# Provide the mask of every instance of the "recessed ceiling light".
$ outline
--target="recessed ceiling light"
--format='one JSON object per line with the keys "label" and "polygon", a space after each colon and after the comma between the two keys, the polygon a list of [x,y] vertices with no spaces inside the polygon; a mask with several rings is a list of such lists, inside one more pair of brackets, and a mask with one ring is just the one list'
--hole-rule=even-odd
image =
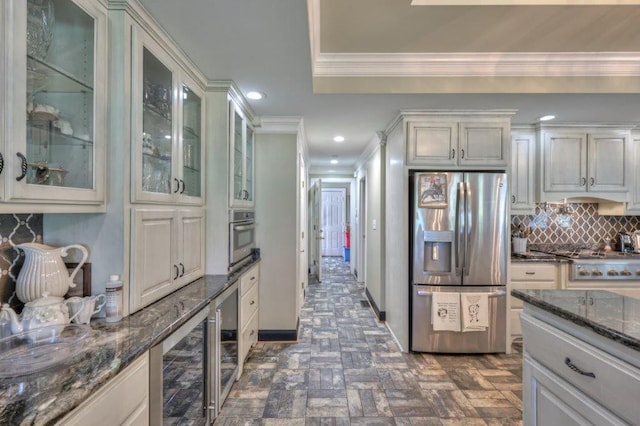
{"label": "recessed ceiling light", "polygon": [[555,115],[546,115],[539,118],[539,121],[547,121],[552,120],[556,118]]}
{"label": "recessed ceiling light", "polygon": [[171,135],[165,135],[164,138],[167,139],[171,139]]}
{"label": "recessed ceiling light", "polygon": [[344,142],[345,139],[344,136],[339,135],[337,136],[336,136],[332,139],[336,142]]}
{"label": "recessed ceiling light", "polygon": [[338,160],[337,159],[333,159],[329,162],[332,164],[338,164]]}
{"label": "recessed ceiling light", "polygon": [[246,97],[252,100],[261,100],[265,98],[266,96],[265,94],[257,91],[251,91],[246,94]]}
{"label": "recessed ceiling light", "polygon": [[335,170],[331,169],[330,171],[329,169],[329,173],[335,173]]}

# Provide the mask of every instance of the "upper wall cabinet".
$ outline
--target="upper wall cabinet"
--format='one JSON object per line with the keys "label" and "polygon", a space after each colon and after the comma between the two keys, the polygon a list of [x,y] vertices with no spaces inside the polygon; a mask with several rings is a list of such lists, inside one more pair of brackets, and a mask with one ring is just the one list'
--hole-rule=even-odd
{"label": "upper wall cabinet", "polygon": [[571,197],[593,197],[626,202],[628,195],[628,159],[630,135],[630,129],[596,128],[564,128],[558,127],[546,128],[540,130],[542,148],[540,169],[542,181],[541,201],[551,201]]}
{"label": "upper wall cabinet", "polygon": [[229,165],[230,177],[229,200],[230,207],[254,207],[254,196],[254,131],[249,121],[240,109],[231,99],[229,102],[230,120],[229,131],[230,129],[230,154]]}
{"label": "upper wall cabinet", "polygon": [[511,155],[511,210],[512,214],[532,214],[535,208],[535,195],[534,191],[535,175],[535,151],[536,137],[534,129],[516,129],[512,128],[511,133],[512,138]]}
{"label": "upper wall cabinet", "polygon": [[191,81],[165,49],[141,28],[134,25],[132,39],[132,151],[135,160],[132,164],[132,202],[146,202],[168,204],[183,204],[202,205],[204,176],[202,159],[203,111],[203,91]]}
{"label": "upper wall cabinet", "polygon": [[6,212],[20,205],[29,206],[30,211],[54,212],[97,211],[104,209],[105,191],[106,98],[107,19],[105,6],[98,1],[82,0],[6,0],[2,2],[2,54],[0,108],[3,117],[2,136],[0,143],[0,196]]}
{"label": "upper wall cabinet", "polygon": [[477,111],[468,115],[462,113],[457,115],[428,112],[423,113],[413,112],[406,116],[407,124],[407,166],[426,166],[440,168],[506,168],[509,162],[510,130],[510,117],[513,113],[501,114]]}

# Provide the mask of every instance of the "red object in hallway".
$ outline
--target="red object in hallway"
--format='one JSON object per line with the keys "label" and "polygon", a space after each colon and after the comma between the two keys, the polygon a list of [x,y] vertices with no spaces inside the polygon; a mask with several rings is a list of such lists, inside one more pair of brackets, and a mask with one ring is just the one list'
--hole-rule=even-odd
{"label": "red object in hallway", "polygon": [[344,247],[346,248],[350,248],[350,231],[345,231],[344,233],[345,243]]}

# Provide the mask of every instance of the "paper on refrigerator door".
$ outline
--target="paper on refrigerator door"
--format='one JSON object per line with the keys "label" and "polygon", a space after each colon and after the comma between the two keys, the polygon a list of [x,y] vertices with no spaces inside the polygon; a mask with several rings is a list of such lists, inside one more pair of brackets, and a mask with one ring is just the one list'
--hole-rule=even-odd
{"label": "paper on refrigerator door", "polygon": [[431,320],[434,331],[461,331],[460,318],[460,297],[459,293],[452,293],[434,292],[432,295],[432,301]]}
{"label": "paper on refrigerator door", "polygon": [[463,327],[462,331],[485,331],[489,325],[488,316],[488,293],[463,293],[460,295],[461,301]]}

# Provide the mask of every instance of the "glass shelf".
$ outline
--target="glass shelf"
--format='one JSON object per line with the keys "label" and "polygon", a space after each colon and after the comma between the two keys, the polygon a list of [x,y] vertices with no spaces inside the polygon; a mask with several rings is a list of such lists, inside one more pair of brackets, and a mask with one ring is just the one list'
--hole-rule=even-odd
{"label": "glass shelf", "polygon": [[[64,134],[57,130],[53,129],[49,129],[28,124],[28,133],[31,137],[31,143],[38,146],[54,143],[55,145],[68,146],[78,146],[85,147],[89,145],[93,146],[93,141],[75,136]],[[33,137],[34,133],[38,133],[38,142]]]}
{"label": "glass shelf", "polygon": [[93,93],[93,86],[56,66],[27,55],[27,73],[28,87],[32,93],[39,92],[64,93]]}
{"label": "glass shelf", "polygon": [[147,159],[152,159],[160,162],[171,163],[172,157],[168,155],[160,155],[143,152],[143,156]]}
{"label": "glass shelf", "polygon": [[158,120],[166,122],[169,127],[171,124],[171,118],[169,112],[163,112],[153,104],[143,104],[144,108],[144,113],[149,114],[153,116]]}
{"label": "glass shelf", "polygon": [[184,127],[183,130],[183,136],[191,140],[199,140],[200,138],[200,136],[192,129],[188,127]]}
{"label": "glass shelf", "polygon": [[195,168],[190,166],[184,166],[184,170],[189,171],[191,173],[198,174],[200,173],[200,169]]}

